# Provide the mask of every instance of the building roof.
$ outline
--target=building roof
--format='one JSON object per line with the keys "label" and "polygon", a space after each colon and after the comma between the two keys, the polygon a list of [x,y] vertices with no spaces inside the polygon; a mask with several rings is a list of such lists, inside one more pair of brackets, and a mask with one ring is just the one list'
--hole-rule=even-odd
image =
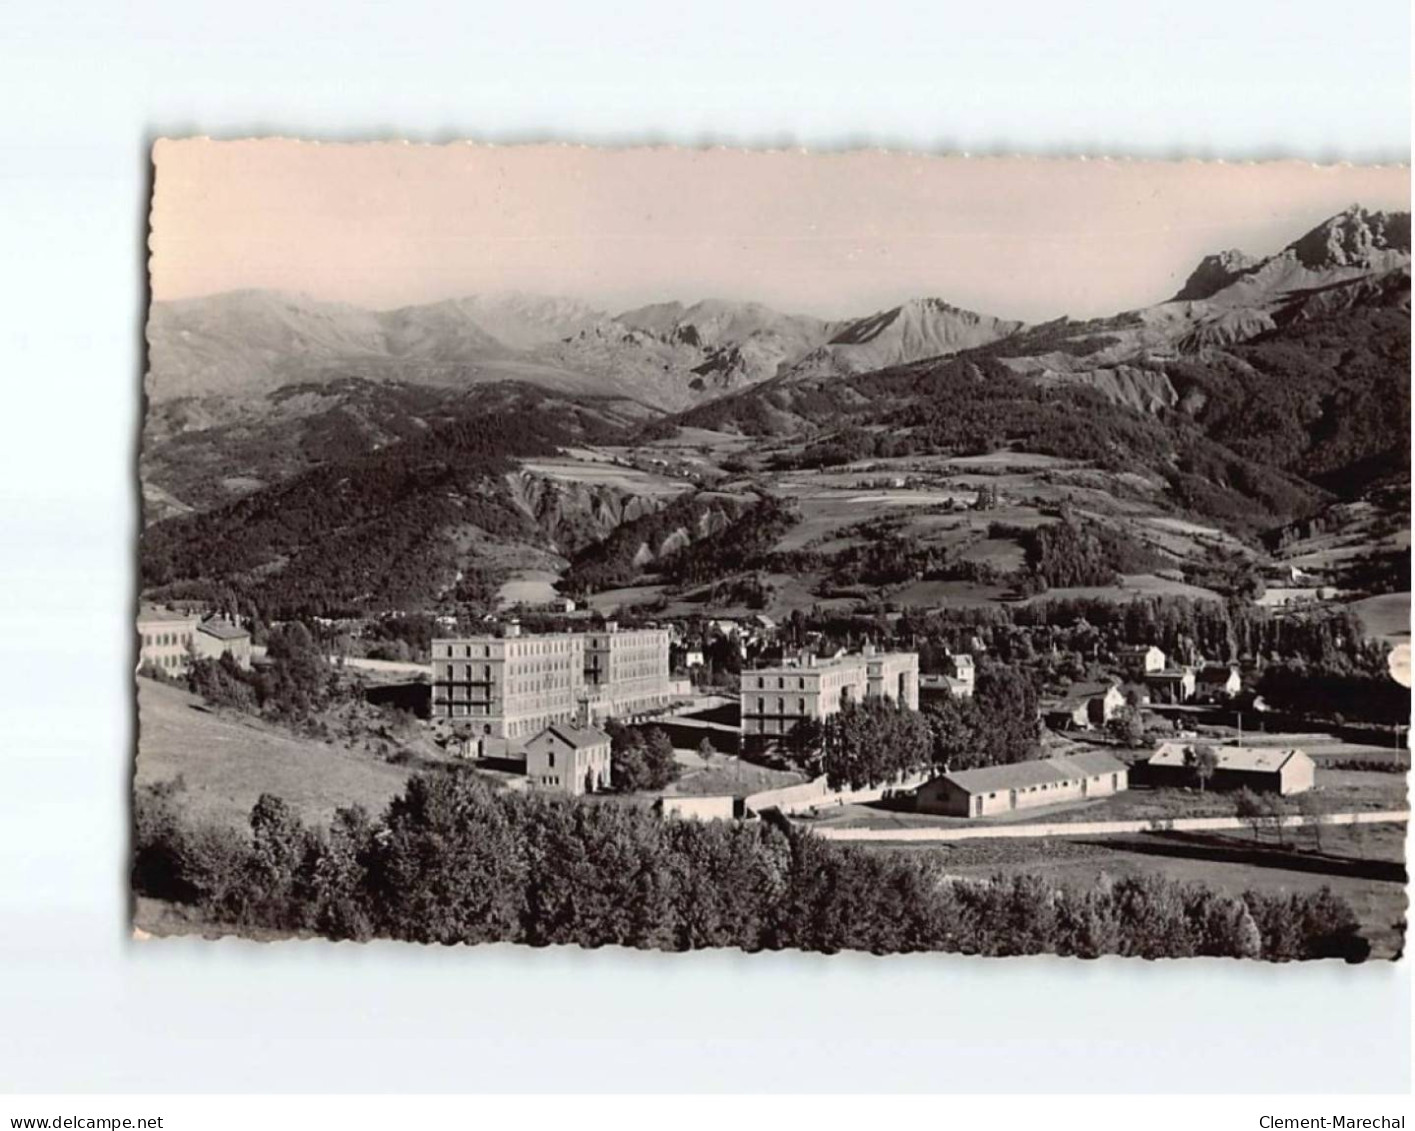
{"label": "building roof", "polygon": [[1067,755],[1056,756],[1047,760],[1064,771],[1071,771],[1073,776],[1093,776],[1128,771],[1128,765],[1107,751],[1084,751]]}
{"label": "building roof", "polygon": [[1113,691],[1120,691],[1114,683],[1096,682],[1094,683],[1076,683],[1071,685],[1063,696],[1049,705],[1047,710],[1074,710],[1089,703],[1092,699],[1109,695]]}
{"label": "building roof", "polygon": [[1234,666],[1223,664],[1210,664],[1203,667],[1196,673],[1196,677],[1199,682],[1210,683],[1226,683],[1238,672]]}
{"label": "building roof", "polygon": [[143,606],[139,611],[137,622],[141,624],[146,623],[170,622],[174,623],[195,621],[199,619],[198,614],[177,612],[169,609],[150,606]]}
{"label": "building roof", "polygon": [[235,640],[250,637],[249,631],[239,625],[226,621],[217,619],[201,623],[196,627],[199,631],[220,640]]}
{"label": "building roof", "polygon": [[1065,782],[1129,770],[1125,763],[1103,751],[1086,751],[1067,756],[974,769],[944,775],[946,779],[959,788],[971,794],[1026,788],[1039,785]]}
{"label": "building roof", "polygon": [[[1217,759],[1217,769],[1247,772],[1278,772],[1295,756],[1307,757],[1304,751],[1296,748],[1263,747],[1213,746]],[[1148,761],[1149,765],[1180,767],[1186,765],[1186,753],[1194,743],[1162,743]]]}
{"label": "building roof", "polygon": [[1048,761],[1030,761],[961,771],[944,775],[945,779],[968,793],[980,793],[1007,789],[1022,788],[1067,780],[1067,775]]}
{"label": "building roof", "polygon": [[1161,671],[1149,672],[1144,675],[1145,681],[1154,681],[1169,682],[1178,681],[1193,677],[1194,673],[1190,669],[1178,668],[1169,668]]}
{"label": "building roof", "polygon": [[581,749],[610,743],[611,739],[609,735],[593,727],[585,727],[564,723],[557,723],[546,727],[529,741],[534,741],[548,734],[558,738],[573,749]]}
{"label": "building roof", "polygon": [[1144,645],[1128,645],[1120,647],[1116,653],[1120,655],[1147,656],[1151,651],[1159,652],[1163,655],[1162,650],[1157,645],[1149,644]]}

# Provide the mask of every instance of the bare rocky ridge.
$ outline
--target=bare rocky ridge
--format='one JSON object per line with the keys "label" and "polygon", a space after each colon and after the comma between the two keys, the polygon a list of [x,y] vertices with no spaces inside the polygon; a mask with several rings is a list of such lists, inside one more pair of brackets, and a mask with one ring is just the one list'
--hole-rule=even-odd
{"label": "bare rocky ridge", "polygon": [[1015,331],[1021,324],[957,309],[937,299],[922,299],[860,320],[840,322],[778,312],[761,304],[706,300],[687,306],[676,302],[652,305],[613,316],[571,299],[520,294],[470,297],[379,312],[277,292],[245,291],[154,305],[148,327],[150,362],[147,391],[155,401],[204,396],[256,397],[286,385],[334,381],[346,377],[410,382],[454,388],[505,380],[524,381],[559,392],[635,399],[662,410],[676,410],[766,380],[799,365],[804,371],[854,373],[985,344]]}

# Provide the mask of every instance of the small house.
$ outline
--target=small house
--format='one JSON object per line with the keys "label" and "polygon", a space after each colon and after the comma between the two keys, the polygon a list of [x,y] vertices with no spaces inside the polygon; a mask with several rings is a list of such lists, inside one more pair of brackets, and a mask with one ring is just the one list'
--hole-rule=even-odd
{"label": "small house", "polygon": [[1102,727],[1119,713],[1125,705],[1125,697],[1116,685],[1107,683],[1077,684],[1071,686],[1064,697],[1051,703],[1044,708],[1044,720],[1052,730],[1084,729]]}
{"label": "small house", "polygon": [[1191,701],[1195,696],[1197,684],[1195,674],[1191,668],[1183,667],[1148,673],[1144,676],[1145,685],[1149,690],[1152,704],[1180,704]]}
{"label": "small house", "polygon": [[1205,664],[1196,674],[1196,694],[1209,701],[1230,700],[1236,697],[1242,690],[1242,679],[1237,665]]}
{"label": "small house", "polygon": [[1124,647],[1117,650],[1117,658],[1122,668],[1129,674],[1142,676],[1148,673],[1165,670],[1167,656],[1159,647],[1151,645]]}
{"label": "small house", "polygon": [[611,737],[596,728],[565,723],[558,723],[546,727],[526,742],[525,748],[526,774],[532,785],[576,796],[609,788],[611,781]]}

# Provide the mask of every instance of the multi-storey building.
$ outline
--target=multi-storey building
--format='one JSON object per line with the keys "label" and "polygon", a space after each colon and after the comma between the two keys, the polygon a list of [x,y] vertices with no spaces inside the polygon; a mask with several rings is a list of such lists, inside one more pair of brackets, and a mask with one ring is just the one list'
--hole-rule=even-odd
{"label": "multi-storey building", "polygon": [[525,637],[512,630],[506,636],[480,636],[432,641],[433,690],[432,717],[467,721],[482,734],[507,739],[526,739],[554,723],[571,723],[578,717],[584,682],[584,637],[572,633]]}
{"label": "multi-storey building", "polygon": [[894,652],[877,653],[872,645],[866,645],[863,655],[867,670],[869,694],[890,699],[917,711],[919,704],[919,661],[917,653]]}
{"label": "multi-storey building", "polygon": [[148,607],[141,609],[137,621],[137,629],[140,641],[139,665],[150,665],[171,676],[186,672],[194,646],[194,637],[201,620],[199,615]]}
{"label": "multi-storey building", "polygon": [[670,696],[669,633],[662,629],[621,630],[610,621],[604,631],[585,635],[585,686],[591,717],[599,718],[635,715],[667,706]]}
{"label": "multi-storey building", "polygon": [[251,667],[251,634],[233,620],[222,616],[203,620],[201,615],[148,607],[141,609],[137,620],[140,665],[150,665],[171,676],[185,674],[193,658],[219,659],[224,653],[230,652],[241,667]]}
{"label": "multi-storey building", "polygon": [[840,712],[847,703],[878,695],[917,710],[918,702],[918,653],[879,653],[867,646],[864,654],[846,655],[825,659],[808,656],[800,660],[744,672],[741,677],[740,706],[742,741],[747,749],[766,747],[790,734],[803,719],[824,720]]}
{"label": "multi-storey building", "polygon": [[432,717],[466,721],[481,734],[511,740],[525,740],[552,725],[639,714],[666,706],[670,699],[667,631],[663,630],[620,631],[611,623],[604,631],[589,634],[569,633],[524,636],[512,625],[504,636],[480,636],[432,641],[433,688]]}

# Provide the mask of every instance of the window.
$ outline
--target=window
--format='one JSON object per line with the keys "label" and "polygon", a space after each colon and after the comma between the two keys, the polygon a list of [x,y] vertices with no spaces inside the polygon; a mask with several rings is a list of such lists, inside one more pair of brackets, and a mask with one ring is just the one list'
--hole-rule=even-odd
{"label": "window", "polygon": [[555,752],[553,749],[548,752],[548,763],[549,767],[554,768],[555,764]]}

